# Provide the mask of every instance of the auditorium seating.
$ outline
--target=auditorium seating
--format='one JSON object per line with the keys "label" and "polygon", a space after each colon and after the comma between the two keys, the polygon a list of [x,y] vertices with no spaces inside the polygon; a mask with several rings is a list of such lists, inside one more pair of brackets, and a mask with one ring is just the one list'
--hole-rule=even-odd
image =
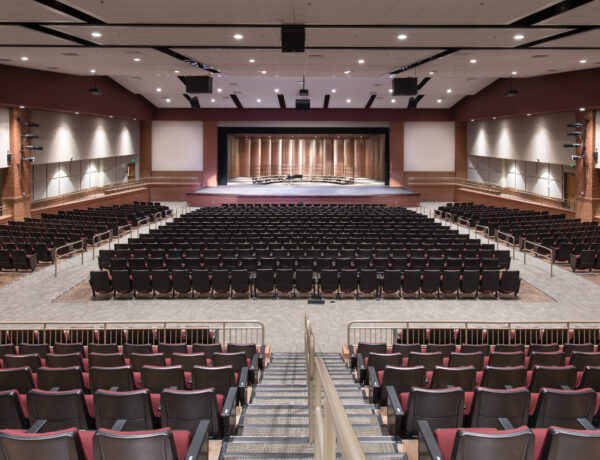
{"label": "auditorium seating", "polygon": [[209,294],[213,296],[267,296],[277,297],[277,293],[324,295],[352,297],[389,295],[441,297],[518,294],[520,284],[519,271],[510,271],[510,253],[443,226],[427,217],[404,208],[373,205],[225,205],[218,207],[205,207],[179,217],[159,228],[115,246],[114,250],[100,250],[99,269],[109,271],[108,276],[93,272],[89,278],[93,294],[106,293],[134,295],[141,294]]}

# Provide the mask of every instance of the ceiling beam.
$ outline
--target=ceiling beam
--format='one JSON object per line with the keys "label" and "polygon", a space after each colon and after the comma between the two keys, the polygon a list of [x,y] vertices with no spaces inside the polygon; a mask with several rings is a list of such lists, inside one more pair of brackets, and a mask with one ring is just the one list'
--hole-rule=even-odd
{"label": "ceiling beam", "polygon": [[365,109],[369,109],[372,105],[376,98],[376,94],[371,94],[365,106]]}
{"label": "ceiling beam", "polygon": [[79,19],[85,23],[90,24],[97,24],[95,25],[105,24],[104,22],[96,18],[81,11],[56,0],[34,0],[35,2],[69,15],[75,18]]}
{"label": "ceiling beam", "polygon": [[242,109],[244,108],[242,104],[237,95],[233,94],[230,94],[230,96],[232,100],[238,109]]}
{"label": "ceiling beam", "polygon": [[329,104],[330,100],[330,95],[328,94],[327,93],[324,97],[323,105],[323,109],[328,109]]}
{"label": "ceiling beam", "polygon": [[408,65],[403,66],[390,72],[391,75],[393,75],[407,71],[420,66],[429,62],[436,60],[454,53],[460,50],[460,48],[449,48],[444,51],[419,61],[413,63]]}
{"label": "ceiling beam", "polygon": [[524,27],[531,26],[540,22],[551,18],[593,1],[594,0],[564,0],[516,21],[510,24],[510,27]]}
{"label": "ceiling beam", "polygon": [[277,95],[280,108],[285,109],[286,109],[286,106],[285,97],[283,94],[279,94]]}

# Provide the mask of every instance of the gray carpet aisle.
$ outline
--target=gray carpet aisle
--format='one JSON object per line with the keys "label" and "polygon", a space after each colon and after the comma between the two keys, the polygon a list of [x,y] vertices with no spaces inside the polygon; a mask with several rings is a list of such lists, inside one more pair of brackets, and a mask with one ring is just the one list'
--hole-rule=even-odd
{"label": "gray carpet aisle", "polygon": [[[308,441],[309,429],[305,357],[304,353],[275,353],[259,384],[254,389],[253,396],[250,403],[242,412],[236,435],[224,442],[220,460],[235,459],[303,459],[314,458],[314,448]],[[391,437],[383,435],[385,430],[381,425],[380,417],[376,415],[374,407],[367,402],[359,385],[355,383],[350,371],[339,355],[335,353],[321,354],[363,448],[368,458],[389,459],[405,459],[404,454],[398,452],[396,443]],[[337,457],[342,458],[338,451]]]}

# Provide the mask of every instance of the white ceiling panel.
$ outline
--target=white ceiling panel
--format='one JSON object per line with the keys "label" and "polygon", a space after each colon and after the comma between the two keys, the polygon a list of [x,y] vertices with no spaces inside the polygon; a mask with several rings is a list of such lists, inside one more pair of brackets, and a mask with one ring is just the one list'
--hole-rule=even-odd
{"label": "white ceiling panel", "polygon": [[545,25],[569,25],[573,24],[582,25],[600,25],[600,2],[596,0],[568,11],[562,14],[553,17],[538,24]]}
{"label": "white ceiling panel", "polygon": [[[354,77],[377,77],[388,73],[401,66],[410,64],[435,54],[439,50],[372,50],[365,53],[354,50],[322,50],[308,51],[304,53],[283,53],[279,50],[230,50],[208,49],[174,49],[179,53],[220,70],[229,75],[262,76],[296,76],[305,74],[316,77],[331,76],[341,77],[348,75]],[[368,62],[362,65],[357,62],[361,57]],[[249,59],[254,59],[255,63],[250,63]],[[343,74],[349,70],[350,74]],[[268,72],[262,75],[263,70]]]}
{"label": "white ceiling panel", "polygon": [[245,0],[172,0],[62,0],[66,3],[106,22],[137,23],[167,22],[174,23],[251,23],[365,24],[507,24],[558,2],[545,0],[505,0],[500,2],[473,0],[379,0],[372,2],[360,0],[257,0],[250,2]]}
{"label": "white ceiling panel", "polygon": [[80,22],[80,20],[76,19],[71,16],[41,4],[32,0],[5,0],[0,3],[2,21],[21,22]]}
{"label": "white ceiling panel", "polygon": [[5,45],[74,45],[72,41],[60,38],[41,32],[24,27],[8,25],[0,25],[0,46]]}

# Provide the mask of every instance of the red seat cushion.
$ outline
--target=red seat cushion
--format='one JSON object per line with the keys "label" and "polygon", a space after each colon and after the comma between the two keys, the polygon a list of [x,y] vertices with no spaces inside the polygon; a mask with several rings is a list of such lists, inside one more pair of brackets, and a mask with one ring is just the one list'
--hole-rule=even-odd
{"label": "red seat cushion", "polygon": [[222,412],[225,400],[225,397],[221,394],[216,394],[217,405],[218,409],[218,413],[221,414]]}
{"label": "red seat cushion", "polygon": [[378,382],[380,386],[382,385],[382,381],[384,372],[383,370],[379,370],[381,371],[377,371],[377,376]]}
{"label": "red seat cushion", "polygon": [[25,394],[19,394],[18,396],[20,405],[23,413],[26,418],[29,418],[28,414],[27,399],[27,395]]}
{"label": "red seat cushion", "polygon": [[161,414],[160,409],[160,393],[152,393],[150,396],[154,416],[158,418]]}
{"label": "red seat cushion", "polygon": [[86,460],[94,460],[93,451],[93,437],[96,431],[92,430],[87,431],[79,431],[79,435],[81,440],[83,450]]}

